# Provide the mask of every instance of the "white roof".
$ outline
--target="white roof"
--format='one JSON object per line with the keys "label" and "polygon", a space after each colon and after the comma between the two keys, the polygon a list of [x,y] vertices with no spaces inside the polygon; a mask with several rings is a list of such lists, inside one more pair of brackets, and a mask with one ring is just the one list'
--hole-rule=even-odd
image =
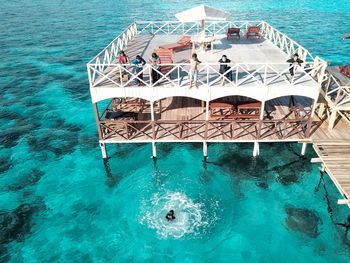
{"label": "white roof", "polygon": [[231,16],[231,14],[225,11],[219,10],[205,5],[201,5],[191,9],[181,12],[175,15],[178,20],[182,22],[192,22],[204,20],[225,20]]}

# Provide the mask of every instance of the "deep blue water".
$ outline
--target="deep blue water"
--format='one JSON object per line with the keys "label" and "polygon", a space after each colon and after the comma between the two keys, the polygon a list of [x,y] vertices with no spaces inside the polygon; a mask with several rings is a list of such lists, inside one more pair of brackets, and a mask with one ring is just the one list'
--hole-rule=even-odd
{"label": "deep blue water", "polygon": [[[14,1],[0,1],[0,129],[0,261],[21,262],[214,262],[349,262],[350,244],[344,232],[335,222],[343,222],[349,212],[348,207],[336,205],[337,199],[341,197],[327,175],[318,187],[320,178],[317,166],[309,163],[310,158],[315,156],[310,146],[305,159],[299,158],[300,144],[261,144],[260,155],[256,160],[251,158],[252,144],[209,144],[210,162],[203,168],[201,144],[160,144],[158,148],[158,161],[155,166],[150,158],[152,148],[147,144],[120,145],[108,147],[111,158],[106,166],[102,161],[92,106],[90,102],[86,64],[94,56],[128,25],[135,20],[175,20],[173,14],[201,3],[200,1],[111,1],[57,1]],[[341,40],[341,35],[350,32],[350,1],[304,1],[207,1],[206,4],[232,12],[232,20],[265,20],[310,50],[313,55],[329,60],[335,65],[350,59],[350,41]],[[177,220],[172,226],[163,220],[164,213],[171,207],[176,207]]]}

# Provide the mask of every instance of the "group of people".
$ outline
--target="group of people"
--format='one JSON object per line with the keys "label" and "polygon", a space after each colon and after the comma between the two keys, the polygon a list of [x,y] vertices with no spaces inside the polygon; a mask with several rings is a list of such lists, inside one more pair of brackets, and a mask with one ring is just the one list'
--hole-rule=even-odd
{"label": "group of people", "polygon": [[[189,60],[185,61],[190,63],[189,78],[189,88],[192,89],[192,84],[194,81],[194,85],[197,89],[198,87],[197,83],[198,79],[198,66],[201,62],[198,58],[197,54],[195,52]],[[226,78],[232,82],[232,72],[230,65],[231,61],[225,54],[218,61],[220,65],[219,73],[223,75],[221,78],[221,84],[223,87]],[[161,62],[160,58],[156,53],[152,53],[151,57],[149,58],[149,62],[152,66],[151,75],[151,83],[154,84],[160,79],[161,66]],[[136,72],[137,76],[137,82],[138,86],[142,86],[143,80],[143,67],[147,62],[138,54],[135,59],[131,62],[135,67]],[[289,68],[290,76],[290,82],[292,82],[295,72],[296,66],[300,66],[303,62],[299,57],[296,52],[291,59],[286,61],[291,64]],[[126,55],[124,51],[121,51],[118,58],[119,63],[123,65],[130,64],[130,60]]]}
{"label": "group of people", "polygon": [[[159,73],[161,70],[161,62],[160,58],[156,53],[152,53],[151,57],[149,58],[149,62],[153,67],[152,66],[151,76],[152,84],[156,83],[160,78],[160,74]],[[143,68],[146,63],[146,61],[139,55],[137,55],[135,59],[131,62],[135,67],[136,74],[138,78],[137,77],[137,82],[138,86],[142,86],[143,78]],[[125,65],[130,63],[129,57],[126,55],[124,51],[121,51],[118,58],[118,62],[126,67]]]}

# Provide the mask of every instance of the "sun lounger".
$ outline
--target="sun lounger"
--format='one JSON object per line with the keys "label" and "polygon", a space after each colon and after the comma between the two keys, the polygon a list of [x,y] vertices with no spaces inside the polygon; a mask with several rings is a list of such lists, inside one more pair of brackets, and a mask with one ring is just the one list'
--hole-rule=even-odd
{"label": "sun lounger", "polygon": [[260,38],[260,27],[258,26],[251,26],[253,27],[249,27],[247,31],[245,31],[245,34],[248,40],[248,37],[256,36],[256,37]]}
{"label": "sun lounger", "polygon": [[[173,62],[172,55],[172,51],[169,49],[165,49],[161,48],[159,49],[155,49],[154,52],[155,53],[159,56],[161,61],[161,73],[165,75],[166,74],[174,67],[171,65],[162,65],[163,64],[172,64]],[[171,74],[169,74],[168,78],[171,79]]]}
{"label": "sun lounger", "polygon": [[180,40],[175,43],[163,45],[158,48],[163,49],[167,49],[171,50],[172,54],[175,50],[183,49],[188,47],[192,47],[191,36],[183,36]]}
{"label": "sun lounger", "polygon": [[235,36],[239,38],[240,40],[240,28],[228,28],[226,32],[227,40],[231,37],[234,37]]}
{"label": "sun lounger", "polygon": [[343,63],[343,64],[339,66],[340,72],[349,77],[350,77],[350,64],[346,63]]}

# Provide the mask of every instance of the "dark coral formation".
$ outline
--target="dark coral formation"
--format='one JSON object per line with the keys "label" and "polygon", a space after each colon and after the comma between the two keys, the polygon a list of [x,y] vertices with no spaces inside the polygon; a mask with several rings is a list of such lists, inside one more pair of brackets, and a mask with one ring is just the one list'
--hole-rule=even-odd
{"label": "dark coral formation", "polygon": [[315,210],[312,210],[304,208],[296,208],[292,206],[286,206],[285,209],[287,216],[285,220],[287,227],[285,228],[295,231],[299,232],[311,238],[315,238],[320,234],[319,229],[319,225],[322,224],[322,221]]}

